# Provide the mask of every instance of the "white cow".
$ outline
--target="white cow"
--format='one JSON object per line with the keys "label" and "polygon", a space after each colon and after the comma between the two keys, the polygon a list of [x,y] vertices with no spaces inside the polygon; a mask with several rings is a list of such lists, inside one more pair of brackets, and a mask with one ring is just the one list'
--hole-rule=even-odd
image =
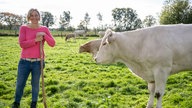
{"label": "white cow", "polygon": [[126,66],[132,70],[132,72],[148,82],[148,88],[150,93],[147,108],[152,108],[154,101],[154,96],[156,96],[157,100],[156,108],[162,108],[162,98],[164,94],[167,78],[171,75],[179,72],[184,71],[192,70],[192,24],[180,24],[178,25],[168,25],[146,28],[138,30],[123,32],[114,32],[110,30],[107,30],[103,38],[101,43],[100,48],[95,58],[96,62],[104,64],[108,63],[119,62],[126,64]]}
{"label": "white cow", "polygon": [[86,31],[84,30],[75,30],[74,33],[76,37],[82,35],[84,37],[86,37]]}

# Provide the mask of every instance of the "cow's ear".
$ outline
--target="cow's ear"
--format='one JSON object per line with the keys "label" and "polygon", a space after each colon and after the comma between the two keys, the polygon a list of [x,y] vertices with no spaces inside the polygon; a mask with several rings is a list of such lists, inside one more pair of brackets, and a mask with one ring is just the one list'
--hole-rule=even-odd
{"label": "cow's ear", "polygon": [[113,33],[111,30],[109,33],[108,31],[108,36],[107,41],[109,44],[114,40]]}

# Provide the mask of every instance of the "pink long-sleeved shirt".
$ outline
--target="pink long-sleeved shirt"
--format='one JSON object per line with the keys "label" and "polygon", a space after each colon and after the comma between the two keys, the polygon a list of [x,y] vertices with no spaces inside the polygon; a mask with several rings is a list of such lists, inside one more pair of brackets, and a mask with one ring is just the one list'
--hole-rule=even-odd
{"label": "pink long-sleeved shirt", "polygon": [[[50,32],[48,28],[44,26],[42,26],[36,29],[30,28],[26,25],[24,25],[20,27],[19,36],[19,42],[20,46],[22,49],[21,54],[21,58],[40,58],[40,42],[35,42],[36,34],[38,32],[45,32],[44,38],[42,42],[43,42],[43,48],[44,46],[44,42],[46,41],[47,42],[49,46],[54,47],[55,45],[55,41]],[[43,49],[43,58],[45,57],[44,50],[44,48]]]}

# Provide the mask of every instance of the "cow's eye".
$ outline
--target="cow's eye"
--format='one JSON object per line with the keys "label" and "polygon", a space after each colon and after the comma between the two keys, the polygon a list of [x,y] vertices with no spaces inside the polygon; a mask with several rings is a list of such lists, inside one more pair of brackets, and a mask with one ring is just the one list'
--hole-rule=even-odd
{"label": "cow's eye", "polygon": [[103,46],[107,44],[105,41],[103,44]]}

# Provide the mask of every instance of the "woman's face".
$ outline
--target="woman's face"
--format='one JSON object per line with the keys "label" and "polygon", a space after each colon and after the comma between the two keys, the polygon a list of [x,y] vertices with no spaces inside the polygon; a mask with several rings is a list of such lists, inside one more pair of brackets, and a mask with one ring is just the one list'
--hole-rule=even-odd
{"label": "woman's face", "polygon": [[29,20],[30,20],[32,24],[38,24],[38,23],[40,19],[40,17],[38,13],[39,12],[33,11],[30,16]]}

